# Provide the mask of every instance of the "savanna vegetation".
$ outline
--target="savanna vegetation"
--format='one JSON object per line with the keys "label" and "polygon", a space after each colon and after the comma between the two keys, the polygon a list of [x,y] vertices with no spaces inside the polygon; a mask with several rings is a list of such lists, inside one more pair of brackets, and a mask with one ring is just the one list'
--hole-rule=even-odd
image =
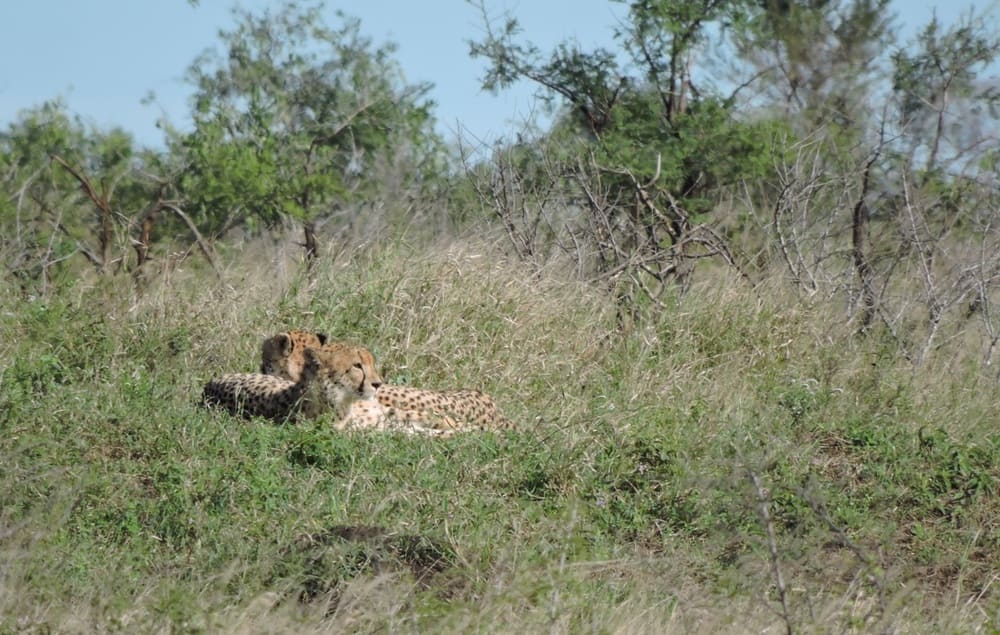
{"label": "savanna vegetation", "polygon": [[[139,147],[126,130],[93,128],[56,99],[23,112],[0,133],[0,378],[0,628],[5,632],[977,632],[1000,633],[1000,352],[1000,144],[1000,83],[990,76],[1000,52],[995,16],[970,13],[953,24],[929,23],[905,41],[888,0],[630,0],[610,50],[587,50],[570,41],[544,51],[520,31],[517,20],[477,3],[484,27],[470,45],[489,91],[531,81],[550,108],[551,121],[487,146],[438,134],[427,85],[402,76],[392,45],[369,41],[356,19],[292,2],[262,15],[236,10],[214,53],[191,62],[191,127],[164,126],[162,147]],[[520,430],[437,439],[332,432],[323,419],[282,425],[201,409],[200,388],[214,374],[255,369],[261,338],[291,327],[311,328],[371,347],[388,382],[432,388],[474,386],[489,392]]]}

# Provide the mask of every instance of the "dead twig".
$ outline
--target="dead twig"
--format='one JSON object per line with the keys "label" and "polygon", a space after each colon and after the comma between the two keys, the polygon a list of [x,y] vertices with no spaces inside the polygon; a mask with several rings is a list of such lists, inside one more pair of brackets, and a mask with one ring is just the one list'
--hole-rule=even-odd
{"label": "dead twig", "polygon": [[786,635],[794,635],[794,629],[790,613],[786,588],[777,547],[776,533],[769,509],[770,503],[768,495],[764,488],[758,475],[752,470],[748,470],[747,474],[756,494],[759,514],[766,534],[769,554],[775,585],[778,591],[781,608],[781,615],[786,627]]}
{"label": "dead twig", "polygon": [[200,249],[216,275],[221,278],[221,271],[219,267],[212,247],[203,237],[195,224],[190,218],[176,203],[170,202],[163,202],[163,208],[172,212],[182,219],[194,237]]}

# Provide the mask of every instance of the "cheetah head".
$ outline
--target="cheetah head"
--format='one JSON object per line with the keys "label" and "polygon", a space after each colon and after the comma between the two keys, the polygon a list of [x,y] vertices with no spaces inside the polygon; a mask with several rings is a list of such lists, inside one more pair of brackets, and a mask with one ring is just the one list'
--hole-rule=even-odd
{"label": "cheetah head", "polygon": [[306,348],[304,352],[304,365],[300,381],[308,382],[318,387],[322,400],[333,406],[339,411],[344,412],[352,402],[361,399],[374,399],[376,390],[382,384],[381,379],[374,369],[374,359],[370,352],[361,347],[346,345],[330,345],[320,348]]}
{"label": "cheetah head", "polygon": [[264,340],[262,347],[262,357],[261,374],[272,375],[292,381],[298,381],[305,363],[304,353],[307,348],[313,347],[317,348],[327,343],[328,337],[323,333],[300,330],[291,330],[273,336]]}

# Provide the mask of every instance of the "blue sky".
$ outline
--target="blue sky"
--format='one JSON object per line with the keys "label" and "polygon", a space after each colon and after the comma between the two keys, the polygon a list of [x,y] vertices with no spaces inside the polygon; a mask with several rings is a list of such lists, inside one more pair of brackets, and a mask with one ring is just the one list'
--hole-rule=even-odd
{"label": "blue sky", "polygon": [[[116,124],[133,133],[140,144],[158,147],[163,137],[154,124],[164,114],[173,124],[185,127],[190,87],[182,80],[185,70],[200,52],[217,45],[217,30],[232,25],[230,0],[203,0],[194,8],[185,0],[28,0],[4,2],[0,12],[0,127],[5,128],[22,110],[59,96],[87,122],[106,128]],[[409,81],[428,81],[436,85],[432,93],[440,129],[451,138],[458,129],[485,141],[507,132],[533,108],[532,87],[526,83],[495,97],[478,88],[485,62],[468,58],[468,41],[482,35],[482,22],[478,9],[461,0],[331,0],[326,3],[332,25],[335,8],[361,19],[362,31],[378,44],[391,39],[399,45],[397,56]],[[521,22],[525,37],[544,49],[564,39],[574,38],[585,48],[612,44],[612,30],[626,6],[606,0],[487,0],[488,10],[494,17],[509,9]],[[946,25],[973,4],[967,1],[895,0],[893,5],[907,34],[930,19],[933,9]],[[241,0],[240,6],[253,10],[278,4],[262,0]],[[996,3],[978,5],[979,9],[990,7],[1000,29],[1000,13]],[[151,90],[157,95],[153,105],[140,103]]]}

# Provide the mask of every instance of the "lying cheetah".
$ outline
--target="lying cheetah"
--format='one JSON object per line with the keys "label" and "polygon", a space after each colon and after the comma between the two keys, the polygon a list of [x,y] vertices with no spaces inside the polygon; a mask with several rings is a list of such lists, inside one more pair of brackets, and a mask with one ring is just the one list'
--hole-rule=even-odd
{"label": "lying cheetah", "polygon": [[[478,390],[470,389],[438,391],[393,385],[382,384],[371,353],[362,347],[355,347],[361,350],[366,374],[380,379],[375,398],[396,417],[405,412],[415,411],[433,414],[436,423],[451,430],[501,430],[514,428],[514,424],[505,418],[491,398]],[[351,346],[343,343],[327,342],[324,334],[298,330],[293,330],[267,338],[262,345],[262,372],[293,381],[299,377],[303,366],[304,352],[309,348],[322,348]]]}
{"label": "lying cheetah", "polygon": [[333,411],[333,427],[337,430],[381,430],[440,436],[449,434],[449,422],[446,417],[416,410],[401,412],[383,406],[373,397],[381,382],[377,375],[373,378],[365,369],[373,359],[370,353],[358,347],[344,346],[309,348],[304,351],[302,368],[298,380],[294,382],[270,375],[256,374],[228,374],[209,382],[203,391],[203,402],[209,406],[221,406],[233,413],[249,417],[257,415],[280,421],[302,418],[314,418],[328,409]]}

